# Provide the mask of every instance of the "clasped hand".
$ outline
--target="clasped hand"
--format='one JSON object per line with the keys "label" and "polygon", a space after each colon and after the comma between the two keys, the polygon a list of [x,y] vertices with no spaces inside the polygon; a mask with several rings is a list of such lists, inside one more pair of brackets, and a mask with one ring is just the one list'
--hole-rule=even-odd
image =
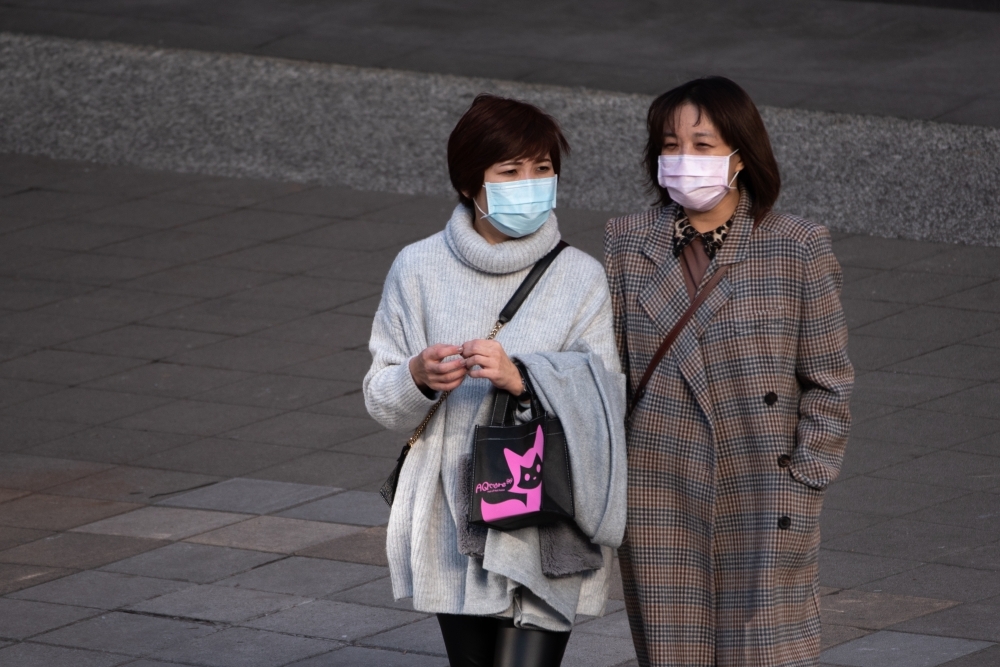
{"label": "clasped hand", "polygon": [[[466,376],[489,379],[495,387],[519,396],[525,389],[519,372],[499,342],[493,340],[475,339],[458,346],[443,344],[437,344],[426,348],[410,360],[409,368],[411,375],[418,386],[428,388],[434,391],[450,391],[458,387]],[[456,355],[461,358],[445,360]]]}

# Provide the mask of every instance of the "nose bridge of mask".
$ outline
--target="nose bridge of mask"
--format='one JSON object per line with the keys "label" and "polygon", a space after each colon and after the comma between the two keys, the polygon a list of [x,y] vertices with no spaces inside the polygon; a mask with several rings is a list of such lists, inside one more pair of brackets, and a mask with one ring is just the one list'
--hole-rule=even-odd
{"label": "nose bridge of mask", "polygon": [[487,194],[487,206],[488,214],[499,213],[538,213],[556,208],[556,196],[557,176],[547,178],[533,179],[496,183],[487,182],[483,184]]}
{"label": "nose bridge of mask", "polygon": [[729,178],[730,159],[734,152],[727,156],[660,155],[658,179],[660,186],[666,189],[671,199],[684,207],[697,211],[709,210],[719,203],[732,188],[736,174]]}
{"label": "nose bridge of mask", "polygon": [[728,182],[729,158],[738,151],[734,151],[726,156],[705,156],[688,154],[670,155],[660,155],[661,170],[667,170],[670,177],[724,177]]}

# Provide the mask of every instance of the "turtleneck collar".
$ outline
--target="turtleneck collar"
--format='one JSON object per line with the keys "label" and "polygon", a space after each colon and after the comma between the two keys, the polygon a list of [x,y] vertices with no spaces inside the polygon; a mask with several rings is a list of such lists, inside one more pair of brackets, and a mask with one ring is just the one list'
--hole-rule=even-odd
{"label": "turtleneck collar", "polygon": [[534,264],[553,248],[561,238],[555,213],[553,212],[539,230],[525,237],[509,240],[492,245],[475,231],[471,211],[460,203],[455,209],[445,229],[444,236],[449,247],[463,263],[477,270],[491,274],[506,274],[522,270]]}

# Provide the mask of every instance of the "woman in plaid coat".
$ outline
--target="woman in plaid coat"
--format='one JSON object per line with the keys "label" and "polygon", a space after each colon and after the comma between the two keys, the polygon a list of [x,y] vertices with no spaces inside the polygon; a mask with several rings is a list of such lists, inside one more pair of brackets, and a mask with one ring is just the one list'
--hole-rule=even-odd
{"label": "woman in plaid coat", "polygon": [[648,115],[647,169],[663,206],[609,221],[605,239],[606,268],[612,293],[618,346],[631,389],[635,388],[662,341],[716,271],[729,267],[654,371],[628,422],[628,527],[620,555],[628,614],[640,665],[662,667],[804,667],[818,664],[820,641],[818,590],[819,517],[825,487],[838,475],[848,434],[853,370],[847,356],[847,329],[839,297],[843,278],[825,226],[771,211],[781,183],[763,122],[748,95],[730,80],[715,76],[682,85],[654,100]]}

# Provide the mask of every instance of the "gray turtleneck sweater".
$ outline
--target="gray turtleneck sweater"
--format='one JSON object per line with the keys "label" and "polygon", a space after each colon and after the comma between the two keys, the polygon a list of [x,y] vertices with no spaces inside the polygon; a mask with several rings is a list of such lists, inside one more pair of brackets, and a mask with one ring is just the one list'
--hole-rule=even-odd
{"label": "gray turtleneck sweater", "polygon": [[[580,414],[567,431],[576,489],[578,476],[587,493],[577,493],[577,523],[593,542],[603,545],[606,567],[582,574],[549,579],[540,573],[537,528],[505,532],[489,530],[484,560],[466,556],[459,552],[457,508],[463,505],[458,486],[463,458],[472,453],[474,425],[485,423],[491,387],[489,380],[467,378],[448,398],[408,456],[400,478],[388,528],[387,551],[395,597],[412,597],[415,609],[426,612],[518,616],[512,605],[517,587],[525,587],[543,603],[525,615],[527,624],[554,630],[568,630],[576,613],[601,615],[606,597],[611,548],[619,544],[624,526],[624,444],[620,404],[624,402],[624,387],[613,335],[610,297],[602,265],[586,254],[570,246],[558,256],[518,312],[497,338],[509,355],[524,360],[547,409]],[[408,361],[427,346],[438,343],[455,344],[486,337],[501,310],[535,262],[555,246],[560,237],[555,214],[534,234],[491,246],[474,230],[469,210],[459,204],[443,231],[401,250],[388,274],[369,343],[374,362],[363,383],[368,412],[385,427],[409,433],[421,422],[433,402],[418,389],[409,372]],[[574,452],[574,441],[583,441],[590,450]],[[571,439],[577,424],[588,432]],[[518,608],[530,606],[518,598]]]}

